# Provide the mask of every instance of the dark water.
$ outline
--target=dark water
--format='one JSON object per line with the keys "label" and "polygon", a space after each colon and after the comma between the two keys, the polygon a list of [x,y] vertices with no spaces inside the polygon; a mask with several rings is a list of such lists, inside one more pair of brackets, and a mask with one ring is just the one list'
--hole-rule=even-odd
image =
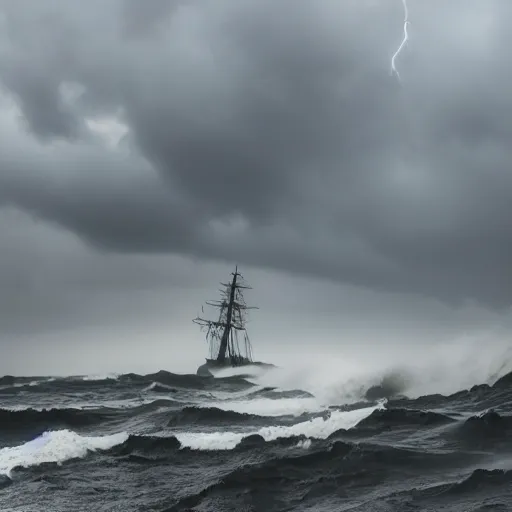
{"label": "dark water", "polygon": [[512,373],[490,386],[483,385],[448,396],[434,395],[415,399],[393,398],[386,402],[364,401],[358,404],[324,407],[311,395],[300,390],[286,391],[258,386],[241,377],[218,379],[160,372],[149,376],[129,375],[100,380],[85,380],[81,377],[50,380],[42,377],[0,379],[0,508],[1,512],[64,511],[343,511],[512,511]]}

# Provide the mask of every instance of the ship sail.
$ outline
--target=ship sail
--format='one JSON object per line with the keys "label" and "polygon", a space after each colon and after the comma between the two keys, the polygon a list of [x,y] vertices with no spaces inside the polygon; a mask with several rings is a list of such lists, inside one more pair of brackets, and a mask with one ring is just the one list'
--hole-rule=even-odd
{"label": "ship sail", "polygon": [[244,283],[243,277],[236,266],[229,284],[221,283],[225,288],[221,292],[221,299],[217,301],[207,301],[206,304],[219,310],[217,320],[211,320],[200,317],[196,317],[193,321],[206,331],[206,338],[209,345],[210,361],[223,366],[236,366],[249,364],[253,361],[252,348],[246,328],[247,310],[257,308],[247,306],[243,296],[243,290],[252,288]]}

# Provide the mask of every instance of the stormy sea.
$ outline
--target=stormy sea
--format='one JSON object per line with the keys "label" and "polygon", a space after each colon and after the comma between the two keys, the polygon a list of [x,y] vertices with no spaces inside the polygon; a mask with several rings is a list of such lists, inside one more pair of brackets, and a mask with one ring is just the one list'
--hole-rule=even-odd
{"label": "stormy sea", "polygon": [[447,395],[438,394],[412,397],[397,393],[387,381],[362,390],[343,402],[329,404],[307,390],[265,386],[263,378],[240,374],[221,377],[203,377],[162,372],[146,375],[131,374],[88,377],[4,377],[0,379],[0,508],[1,512],[158,511],[372,511],[512,511],[512,374]]}

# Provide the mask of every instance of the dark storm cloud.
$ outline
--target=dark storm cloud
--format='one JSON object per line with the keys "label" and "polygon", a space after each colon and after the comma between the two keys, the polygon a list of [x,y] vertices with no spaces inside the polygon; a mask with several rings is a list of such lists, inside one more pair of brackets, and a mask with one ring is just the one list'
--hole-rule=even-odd
{"label": "dark storm cloud", "polygon": [[[0,77],[5,88],[13,94],[32,132],[45,142],[37,146],[26,138],[1,143],[0,200],[72,230],[97,247],[126,252],[170,252],[230,260],[326,277],[383,290],[412,292],[452,300],[472,298],[494,305],[509,305],[512,298],[510,261],[512,238],[508,224],[512,214],[511,134],[512,78],[509,63],[511,6],[508,0],[410,2],[411,42],[397,62],[403,81],[401,85],[389,72],[390,57],[402,39],[402,3],[325,0],[288,2],[272,0],[159,1],[139,2],[52,2],[40,0],[30,11],[13,1],[0,2],[8,32],[0,48]],[[121,153],[115,155],[90,140],[85,119],[116,114],[130,127]],[[75,99],[65,99],[61,88],[74,85],[85,91]],[[52,145],[55,138],[71,140],[71,145]]]}

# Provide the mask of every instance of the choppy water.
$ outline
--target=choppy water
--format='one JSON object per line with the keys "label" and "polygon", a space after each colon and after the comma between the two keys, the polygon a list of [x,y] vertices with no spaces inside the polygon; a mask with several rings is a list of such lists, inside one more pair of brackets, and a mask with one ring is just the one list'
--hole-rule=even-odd
{"label": "choppy water", "polygon": [[449,396],[437,395],[343,404],[326,404],[305,391],[262,387],[243,377],[205,378],[192,375],[180,375],[164,372],[143,376],[132,374],[94,380],[82,377],[54,378],[0,378],[0,510],[4,512],[69,511],[303,511],[466,511],[512,510],[512,373],[490,386],[482,385]]}

